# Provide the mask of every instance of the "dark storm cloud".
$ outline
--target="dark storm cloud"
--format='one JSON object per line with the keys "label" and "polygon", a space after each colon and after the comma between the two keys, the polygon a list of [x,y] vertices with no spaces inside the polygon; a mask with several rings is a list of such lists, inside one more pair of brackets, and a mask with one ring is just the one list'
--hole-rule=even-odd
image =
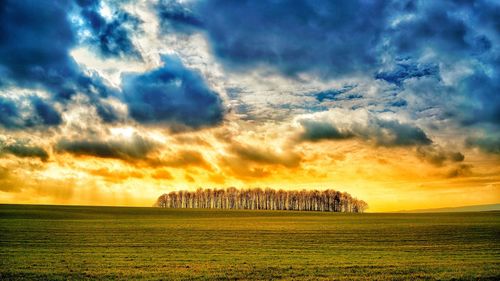
{"label": "dark storm cloud", "polygon": [[428,145],[432,143],[431,139],[427,136],[423,130],[415,126],[394,120],[382,120],[374,118],[366,124],[358,123],[353,123],[348,126],[340,126],[334,123],[326,121],[305,119],[298,121],[304,130],[300,136],[300,140],[307,141],[338,140],[356,138],[368,141],[372,141],[377,145],[390,147],[398,146]]}
{"label": "dark storm cloud", "polygon": [[323,102],[325,100],[334,100],[338,99],[338,96],[342,94],[350,91],[356,87],[356,85],[347,85],[339,89],[332,89],[318,92],[313,94],[319,102]]}
{"label": "dark storm cloud", "polygon": [[11,129],[24,127],[24,121],[21,116],[16,104],[12,100],[0,97],[0,123],[4,128]]}
{"label": "dark storm cloud", "polygon": [[58,142],[55,149],[60,152],[67,152],[76,155],[85,155],[106,158],[112,158],[125,160],[129,161],[146,159],[147,155],[155,149],[156,145],[155,143],[136,134],[131,139],[125,140],[122,139],[118,140],[103,140],[99,139],[83,140],[73,140],[63,139]]}
{"label": "dark storm cloud", "polygon": [[[105,100],[110,97],[124,97],[131,117],[140,123],[195,128],[211,126],[221,123],[224,114],[222,102],[218,95],[209,89],[200,74],[184,67],[178,59],[164,57],[169,63],[160,68],[143,74],[130,74],[123,78],[123,93],[111,88],[95,73],[80,69],[69,53],[71,49],[81,43],[97,48],[103,56],[129,57],[140,56],[137,50],[132,44],[129,31],[137,27],[139,20],[116,8],[111,19],[105,18],[100,14],[101,2],[92,0],[80,0],[75,3],[67,1],[44,2],[36,1],[3,1],[0,7],[0,71],[2,75],[0,85],[4,88],[11,86],[30,89],[42,89],[51,93],[48,100],[33,99],[29,101],[37,117],[25,121],[19,104],[10,99],[1,98],[0,103],[0,123],[7,129],[19,129],[38,125],[55,126],[60,124],[62,120],[58,112],[53,108],[54,104],[66,104],[76,92],[84,93],[103,121],[108,123],[120,120],[118,112]],[[82,33],[82,29],[88,31],[85,38],[76,38]],[[74,19],[74,12],[81,17],[80,21]]]}
{"label": "dark storm cloud", "polygon": [[[498,4],[494,4],[495,1],[483,0],[476,1],[393,1],[393,15],[400,18],[398,23],[388,28],[387,33],[390,46],[401,56],[419,57],[429,50],[439,52],[443,60],[446,56],[452,58],[460,55],[472,55],[487,51],[491,46],[491,39],[484,33],[488,28],[485,21],[494,20],[489,18],[500,15]],[[482,13],[491,14],[481,19]]]}
{"label": "dark storm cloud", "polygon": [[[395,112],[417,110],[413,106],[416,100],[444,112],[447,117],[472,130],[488,124],[496,131],[500,126],[500,67],[499,32],[500,4],[496,1],[483,0],[469,1],[376,1],[364,0],[328,1],[211,1],[181,2],[164,0],[155,5],[163,32],[177,31],[187,33],[200,32],[205,36],[214,55],[227,70],[250,71],[262,66],[292,77],[305,73],[329,80],[361,75],[388,82],[399,93],[415,81],[432,80],[431,94],[414,91],[403,99],[391,100],[383,99],[383,106]],[[42,90],[49,93],[49,97],[18,99],[3,94],[0,100],[0,125],[7,130],[59,125],[63,122],[60,110],[77,93],[84,93],[104,122],[114,122],[121,119],[107,100],[110,96],[121,98],[128,107],[130,117],[141,124],[162,125],[170,127],[196,129],[220,124],[224,116],[224,109],[219,95],[211,90],[198,72],[188,69],[176,59],[167,56],[163,66],[145,73],[128,74],[123,77],[123,92],[111,88],[96,74],[80,68],[70,55],[72,49],[83,45],[97,51],[101,56],[125,59],[141,56],[133,41],[132,32],[141,32],[141,20],[119,8],[121,3],[109,2],[111,15],[101,14],[102,2],[97,0],[53,1],[0,1],[0,90],[15,88]],[[398,123],[382,123],[372,123],[375,129],[392,135],[392,145],[411,145],[430,141],[423,132]],[[342,131],[338,126],[312,125],[309,139],[345,138],[368,135],[377,140],[374,133],[361,134],[359,130]],[[321,103],[362,98],[365,93],[352,93],[348,87],[318,92],[315,98]],[[245,105],[239,105],[240,112],[245,112]],[[327,110],[319,106],[310,111]],[[351,108],[364,107],[357,103]],[[299,108],[290,106],[290,112]]]}
{"label": "dark storm cloud", "polygon": [[164,125],[180,130],[186,127],[193,129],[214,126],[221,123],[224,115],[224,110],[222,102],[218,94],[211,90],[206,83],[200,73],[185,67],[177,56],[163,56],[164,65],[149,72],[143,73],[130,73],[123,76],[123,92],[124,100],[128,106],[130,116],[139,123],[155,125]]}
{"label": "dark storm cloud", "polygon": [[9,143],[0,141],[0,155],[6,153],[14,155],[18,157],[24,158],[28,157],[33,158],[38,158],[43,161],[47,161],[49,157],[48,153],[44,149],[40,147],[31,145],[20,141],[17,141]]}
{"label": "dark storm cloud", "polygon": [[[0,127],[11,130],[18,130],[27,128],[53,126],[58,125],[62,123],[62,119],[59,112],[52,106],[37,96],[34,95],[30,97],[21,97],[16,100],[3,97],[0,97]],[[30,106],[26,107],[21,107],[21,102]],[[22,114],[23,111],[28,111],[24,114]]]}
{"label": "dark storm cloud", "polygon": [[473,74],[460,81],[457,86],[461,93],[467,97],[467,100],[462,103],[460,109],[464,112],[460,115],[463,125],[475,125],[481,123],[485,123],[494,124],[500,127],[500,78],[500,52],[497,60],[497,64],[489,69],[489,74],[482,70],[478,70]]}
{"label": "dark storm cloud", "polygon": [[0,5],[0,63],[5,76],[2,77],[4,84],[12,83],[22,87],[32,88],[37,87],[44,87],[64,97],[68,91],[74,91],[73,81],[79,78],[78,67],[68,53],[68,49],[74,45],[75,39],[70,25],[67,19],[67,12],[72,5],[67,1],[2,1]]}
{"label": "dark storm cloud", "polygon": [[83,40],[87,43],[98,48],[101,54],[107,57],[111,56],[118,57],[130,57],[141,58],[140,53],[130,39],[130,32],[139,30],[140,20],[126,12],[120,10],[114,11],[113,18],[109,20],[103,17],[99,12],[101,0],[76,0],[77,3],[81,9],[80,14],[84,20],[84,24],[80,28],[90,31],[90,37]]}
{"label": "dark storm cloud", "polygon": [[185,4],[181,5],[181,4],[174,0],[160,0],[156,6],[158,15],[160,19],[160,22],[163,32],[169,32],[173,30],[178,32],[187,33],[191,33],[196,31],[203,27],[202,19],[197,15],[195,15],[191,8]]}
{"label": "dark storm cloud", "polygon": [[381,130],[377,137],[377,143],[381,145],[388,146],[400,146],[423,145],[427,145],[433,143],[423,130],[416,126],[408,124],[400,123],[399,121],[391,120],[390,121],[384,120],[377,120],[377,124]]}
{"label": "dark storm cloud", "polygon": [[301,136],[301,139],[307,141],[333,140],[338,140],[350,138],[354,137],[354,134],[349,130],[341,132],[335,125],[325,121],[308,120],[306,119],[299,121],[304,130]]}
{"label": "dark storm cloud", "polygon": [[[65,103],[77,92],[82,92],[89,96],[93,104],[97,107],[101,107],[101,98],[106,97],[113,92],[97,76],[84,74],[68,52],[76,45],[74,30],[68,19],[69,12],[73,9],[73,4],[69,1],[6,1],[0,2],[0,68],[1,76],[0,88],[6,88],[10,86],[32,89],[45,89],[51,94],[51,102],[43,103],[38,100],[32,101],[36,111],[46,125],[57,125],[61,123],[55,111],[51,109],[49,104],[58,102]],[[19,112],[16,106],[3,100],[2,105],[6,110],[3,114],[12,113],[11,117],[1,117],[5,128],[13,127],[12,120],[16,119]],[[117,119],[108,117],[110,113],[108,109],[105,120]],[[23,126],[21,121],[17,126]],[[100,113],[106,112],[101,109]]]}
{"label": "dark storm cloud", "polygon": [[57,111],[50,105],[37,96],[33,96],[31,99],[32,105],[33,103],[34,110],[41,120],[44,125],[58,125],[62,123],[62,119],[58,111]]}
{"label": "dark storm cloud", "polygon": [[434,165],[438,166],[442,166],[446,162],[462,162],[465,158],[463,154],[459,152],[448,151],[439,146],[431,145],[427,146],[421,146],[417,148],[417,156],[422,159]]}
{"label": "dark storm cloud", "polygon": [[[461,101],[456,104],[450,103],[450,100],[444,97],[441,106],[453,112],[456,107],[455,119],[465,125],[473,125],[484,123],[500,125],[500,82],[498,78],[500,74],[500,51],[497,46],[500,42],[499,33],[500,4],[498,1],[478,0],[476,1],[403,1],[395,2],[396,11],[400,13],[401,22],[387,29],[388,46],[396,56],[408,57],[414,60],[423,60],[425,56],[431,55],[434,64],[438,63],[452,65],[460,61],[469,63],[469,73],[464,75],[456,85],[451,85],[448,89],[452,96]],[[402,84],[407,77],[419,77],[437,74],[437,67],[428,68],[421,64],[415,69],[405,69],[385,73],[381,72],[375,77],[397,84]]]}
{"label": "dark storm cloud", "polygon": [[[191,32],[196,29],[205,34],[216,57],[230,70],[252,70],[260,66],[271,67],[285,75],[292,76],[305,72],[325,78],[336,78],[363,73],[403,88],[406,81],[435,76],[437,85],[443,87],[441,66],[452,66],[458,62],[468,63],[474,67],[464,76],[459,85],[446,85],[447,91],[460,102],[456,104],[451,103],[448,96],[443,95],[440,106],[450,112],[459,107],[455,120],[469,126],[481,123],[500,123],[499,78],[499,31],[500,5],[498,1],[483,0],[469,1],[295,1],[221,1],[200,1],[188,4],[171,1],[161,1],[157,8],[160,19],[166,24],[187,26]],[[334,90],[318,93],[317,101],[336,100],[340,93]],[[389,106],[399,107],[406,106],[404,101]],[[435,92],[436,100],[443,93]]]}
{"label": "dark storm cloud", "polygon": [[392,70],[380,72],[376,74],[375,78],[384,80],[391,83],[401,86],[404,81],[411,78],[417,78],[427,76],[434,76],[439,78],[439,69],[437,65],[427,64],[398,63]]}
{"label": "dark storm cloud", "polygon": [[[173,17],[172,13],[160,14],[162,20],[174,22],[189,23],[189,26],[201,26],[208,36],[214,53],[223,61],[225,66],[233,70],[242,70],[267,64],[287,75],[294,76],[302,72],[310,72],[329,77],[343,75],[372,69],[377,60],[377,47],[386,17],[383,1],[349,1],[201,1],[192,5],[193,14],[200,16]],[[161,5],[160,10],[173,5]],[[177,7],[176,11],[183,10]]]}
{"label": "dark storm cloud", "polygon": [[[465,1],[414,1],[410,0],[382,1],[345,0],[341,1],[224,1],[199,1],[187,4],[172,0],[159,2],[157,9],[161,21],[174,25],[179,23],[207,34],[215,54],[231,69],[251,69],[261,64],[273,67],[286,74],[296,74],[302,72],[320,73],[332,77],[364,71],[370,72],[393,61],[394,67],[391,72],[377,71],[379,78],[397,84],[410,77],[419,77],[436,73],[438,61],[434,61],[429,64],[420,64],[426,55],[435,53],[439,60],[453,61],[466,56],[482,56],[493,50],[498,42],[500,9],[497,1],[487,0]],[[414,63],[398,65],[401,58],[410,59]]]}
{"label": "dark storm cloud", "polygon": [[487,153],[500,154],[500,138],[499,136],[491,135],[492,136],[475,137],[471,137],[467,138],[466,143],[467,146],[472,147],[476,147],[480,149],[482,151]]}

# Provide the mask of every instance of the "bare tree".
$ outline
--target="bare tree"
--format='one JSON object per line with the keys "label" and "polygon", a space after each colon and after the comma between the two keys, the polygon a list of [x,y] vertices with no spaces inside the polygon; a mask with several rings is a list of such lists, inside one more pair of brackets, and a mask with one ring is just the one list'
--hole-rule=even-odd
{"label": "bare tree", "polygon": [[368,204],[364,201],[353,198],[350,194],[329,189],[321,191],[317,190],[309,190],[303,189],[299,191],[295,190],[287,191],[281,189],[277,190],[269,188],[238,189],[231,187],[226,189],[203,189],[199,188],[194,191],[174,191],[161,195],[157,200],[155,206],[165,208],[206,208],[229,209],[273,210],[323,211],[330,212],[344,212],[363,213],[368,208]]}

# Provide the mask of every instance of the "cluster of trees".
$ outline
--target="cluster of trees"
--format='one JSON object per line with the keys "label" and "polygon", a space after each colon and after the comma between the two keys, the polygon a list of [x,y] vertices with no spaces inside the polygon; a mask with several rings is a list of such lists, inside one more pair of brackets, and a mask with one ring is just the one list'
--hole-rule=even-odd
{"label": "cluster of trees", "polygon": [[368,208],[368,204],[362,200],[352,197],[350,194],[329,189],[320,191],[316,190],[307,190],[293,191],[277,190],[268,188],[238,189],[232,187],[225,189],[203,189],[199,188],[195,191],[174,191],[161,195],[157,200],[155,206],[166,208],[208,208],[231,209],[270,210],[288,210],[311,211],[345,212],[362,213]]}

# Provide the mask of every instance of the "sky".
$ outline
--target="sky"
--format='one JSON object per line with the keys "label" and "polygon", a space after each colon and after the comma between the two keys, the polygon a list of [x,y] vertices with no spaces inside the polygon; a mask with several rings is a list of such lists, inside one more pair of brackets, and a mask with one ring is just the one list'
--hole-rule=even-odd
{"label": "sky", "polygon": [[73,204],[151,206],[159,195],[174,190],[192,190],[198,187],[265,187],[288,189],[333,189],[347,192],[369,203],[371,212],[500,203],[500,2],[492,0],[392,1],[349,0],[343,1],[190,1],[172,0],[146,1],[64,0],[52,1],[0,1],[0,203]]}

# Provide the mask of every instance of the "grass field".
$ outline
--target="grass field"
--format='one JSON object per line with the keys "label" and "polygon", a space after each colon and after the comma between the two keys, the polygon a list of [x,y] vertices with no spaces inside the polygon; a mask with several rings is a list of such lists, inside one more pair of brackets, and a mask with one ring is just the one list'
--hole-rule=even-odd
{"label": "grass field", "polygon": [[301,280],[364,279],[374,280],[426,279],[430,280],[467,279],[500,280],[500,212],[435,214],[349,214],[281,211],[244,211],[102,207],[12,205],[0,205],[0,280],[36,279],[41,280],[116,279],[149,279],[156,280],[297,279]]}

